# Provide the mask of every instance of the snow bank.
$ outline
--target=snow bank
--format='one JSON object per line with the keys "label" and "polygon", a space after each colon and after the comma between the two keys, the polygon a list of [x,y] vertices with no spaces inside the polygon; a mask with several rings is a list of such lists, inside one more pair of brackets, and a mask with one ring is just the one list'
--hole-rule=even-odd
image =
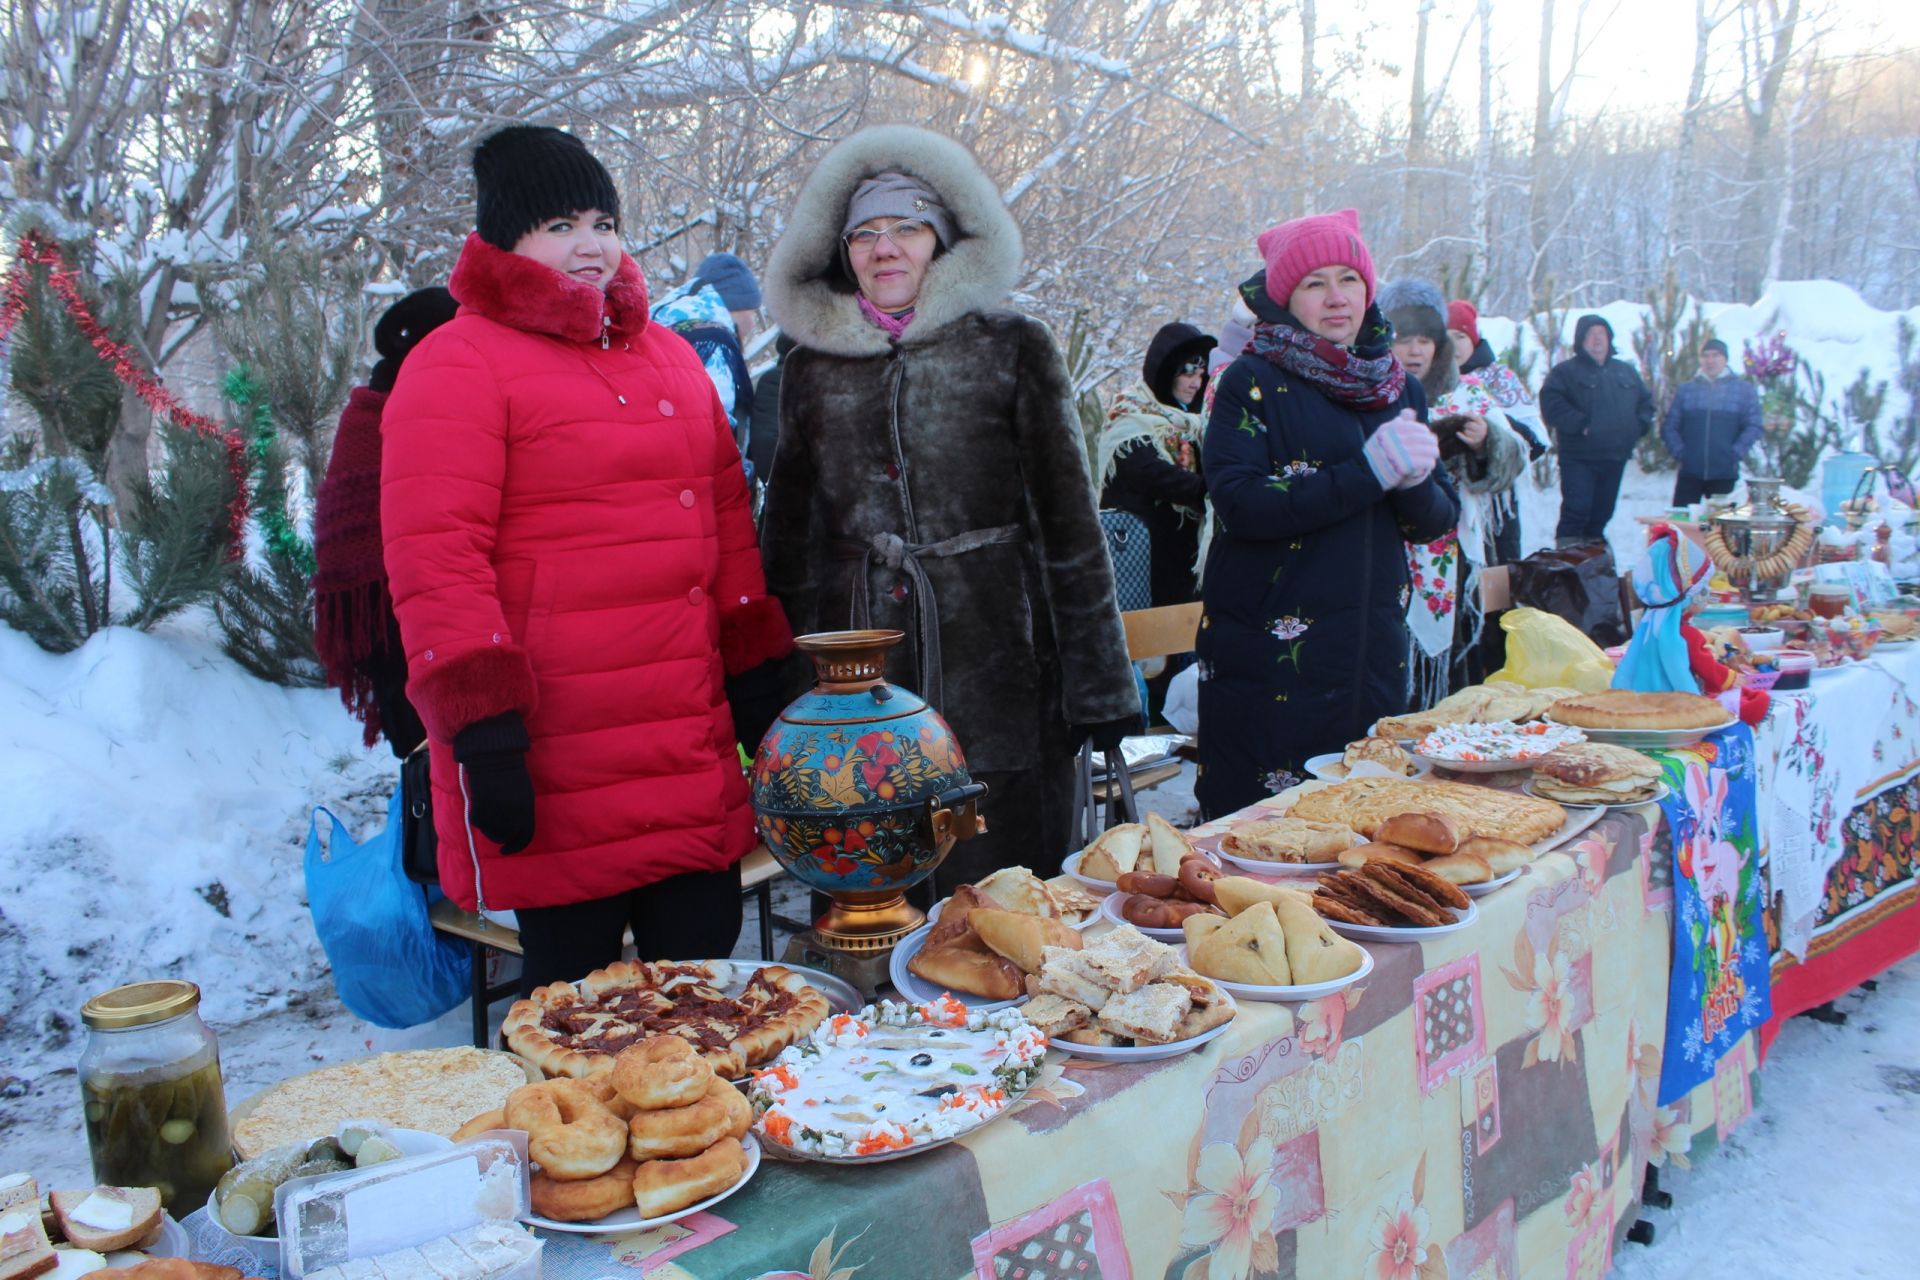
{"label": "snow bank", "polygon": [[72,1064],[78,1052],[78,1008],[89,995],[123,982],[161,976],[189,978],[203,986],[205,1016],[216,1025],[232,1025],[332,990],[307,913],[300,863],[308,809],[316,800],[332,804],[357,832],[380,822],[396,769],[390,756],[368,752],[333,691],[282,689],[251,677],[222,655],[203,623],[187,622],[154,635],[118,628],[99,633],[74,654],[52,655],[0,625],[0,773],[7,781],[7,803],[0,807],[0,871],[9,890],[0,904],[0,1020],[8,1032],[8,1072],[25,1080]]}

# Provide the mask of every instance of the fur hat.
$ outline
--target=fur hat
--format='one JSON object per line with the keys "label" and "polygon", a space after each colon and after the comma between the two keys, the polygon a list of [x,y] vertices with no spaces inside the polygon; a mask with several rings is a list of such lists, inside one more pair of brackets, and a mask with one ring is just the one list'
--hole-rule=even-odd
{"label": "fur hat", "polygon": [[1466,334],[1471,345],[1477,347],[1480,341],[1477,307],[1465,300],[1453,300],[1446,305],[1446,323],[1448,328]]}
{"label": "fur hat", "polygon": [[593,209],[609,214],[619,224],[619,193],[607,169],[570,133],[544,126],[508,126],[488,136],[475,148],[472,159],[477,198],[476,229],[484,241],[509,252],[521,237],[545,220]]}
{"label": "fur hat", "polygon": [[390,391],[402,361],[426,334],[454,317],[459,306],[447,288],[434,286],[417,290],[405,296],[386,311],[375,326],[374,345],[381,357],[372,370],[368,386],[377,391]]}
{"label": "fur hat", "polygon": [[1267,292],[1272,300],[1284,307],[1300,280],[1315,270],[1334,265],[1348,265],[1358,272],[1365,282],[1367,302],[1373,302],[1377,282],[1371,254],[1360,236],[1357,209],[1344,209],[1334,213],[1304,217],[1271,227],[1258,237],[1258,246],[1266,267]]}
{"label": "fur hat", "polygon": [[694,273],[694,279],[714,288],[730,311],[757,310],[762,302],[761,290],[751,271],[743,261],[733,254],[716,252],[703,259]]}
{"label": "fur hat", "polygon": [[1396,338],[1419,336],[1429,337],[1437,344],[1447,341],[1447,304],[1439,289],[1428,281],[1417,279],[1404,279],[1389,282],[1381,287],[1377,301],[1383,316],[1391,325]]}

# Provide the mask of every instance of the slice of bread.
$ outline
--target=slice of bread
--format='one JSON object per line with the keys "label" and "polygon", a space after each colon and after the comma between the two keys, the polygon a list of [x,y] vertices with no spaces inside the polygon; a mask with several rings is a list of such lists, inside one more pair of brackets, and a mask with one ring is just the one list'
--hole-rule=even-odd
{"label": "slice of bread", "polygon": [[20,1206],[35,1207],[39,1198],[38,1182],[30,1175],[22,1172],[0,1176],[0,1214]]}
{"label": "slice of bread", "polygon": [[58,1264],[58,1258],[36,1211],[30,1205],[18,1205],[0,1212],[0,1280],[26,1280],[51,1270]]}
{"label": "slice of bread", "polygon": [[71,1245],[101,1253],[128,1247],[144,1239],[160,1225],[162,1206],[159,1192],[153,1188],[101,1187],[78,1190],[56,1190],[51,1193],[52,1207],[61,1233]]}

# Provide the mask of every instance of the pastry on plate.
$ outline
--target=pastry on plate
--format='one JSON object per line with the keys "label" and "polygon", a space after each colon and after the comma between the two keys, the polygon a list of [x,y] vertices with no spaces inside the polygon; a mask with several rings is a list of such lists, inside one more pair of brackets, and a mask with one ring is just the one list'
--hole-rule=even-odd
{"label": "pastry on plate", "polygon": [[1551,706],[1549,716],[1558,723],[1588,728],[1620,730],[1679,730],[1722,727],[1734,719],[1717,700],[1696,694],[1680,692],[1647,692],[1619,689],[1609,689],[1562,699]]}
{"label": "pastry on plate", "polygon": [[1224,853],[1245,859],[1281,863],[1312,863],[1333,861],[1355,842],[1352,828],[1340,824],[1284,816],[1256,820],[1233,827],[1222,836],[1220,846]]}
{"label": "pastry on plate", "polygon": [[1399,744],[1387,738],[1370,737],[1347,744],[1340,763],[1348,772],[1360,763],[1374,764],[1404,776],[1412,775],[1416,768],[1414,760]]}
{"label": "pastry on plate", "polygon": [[1372,833],[1377,842],[1396,845],[1422,853],[1441,855],[1454,853],[1466,835],[1458,823],[1445,814],[1428,811],[1411,811],[1392,815]]}
{"label": "pastry on plate", "polygon": [[1078,866],[1079,873],[1095,880],[1116,881],[1120,874],[1134,870],[1139,861],[1146,838],[1146,829],[1141,823],[1119,824],[1107,830],[1082,852]]}
{"label": "pastry on plate", "polygon": [[1611,804],[1640,802],[1653,799],[1659,792],[1664,774],[1658,764],[1639,751],[1615,745],[1591,742],[1562,748],[1533,763],[1532,787],[1534,794],[1566,804]]}
{"label": "pastry on plate", "polygon": [[1487,834],[1530,844],[1559,830],[1565,824],[1566,812],[1557,802],[1462,783],[1377,777],[1363,777],[1326,785],[1294,799],[1287,816],[1345,824],[1360,834],[1374,840],[1383,824],[1395,815],[1408,812],[1430,812],[1449,818],[1468,836]]}

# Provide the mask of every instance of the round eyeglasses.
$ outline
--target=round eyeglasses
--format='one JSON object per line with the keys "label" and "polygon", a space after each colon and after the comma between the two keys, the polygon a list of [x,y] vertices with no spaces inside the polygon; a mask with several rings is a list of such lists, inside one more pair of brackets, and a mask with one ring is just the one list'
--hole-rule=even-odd
{"label": "round eyeglasses", "polygon": [[924,241],[924,238],[933,234],[931,223],[923,219],[907,218],[884,228],[858,228],[843,237],[849,249],[870,252],[876,248],[880,239],[885,238],[897,248],[904,251]]}

